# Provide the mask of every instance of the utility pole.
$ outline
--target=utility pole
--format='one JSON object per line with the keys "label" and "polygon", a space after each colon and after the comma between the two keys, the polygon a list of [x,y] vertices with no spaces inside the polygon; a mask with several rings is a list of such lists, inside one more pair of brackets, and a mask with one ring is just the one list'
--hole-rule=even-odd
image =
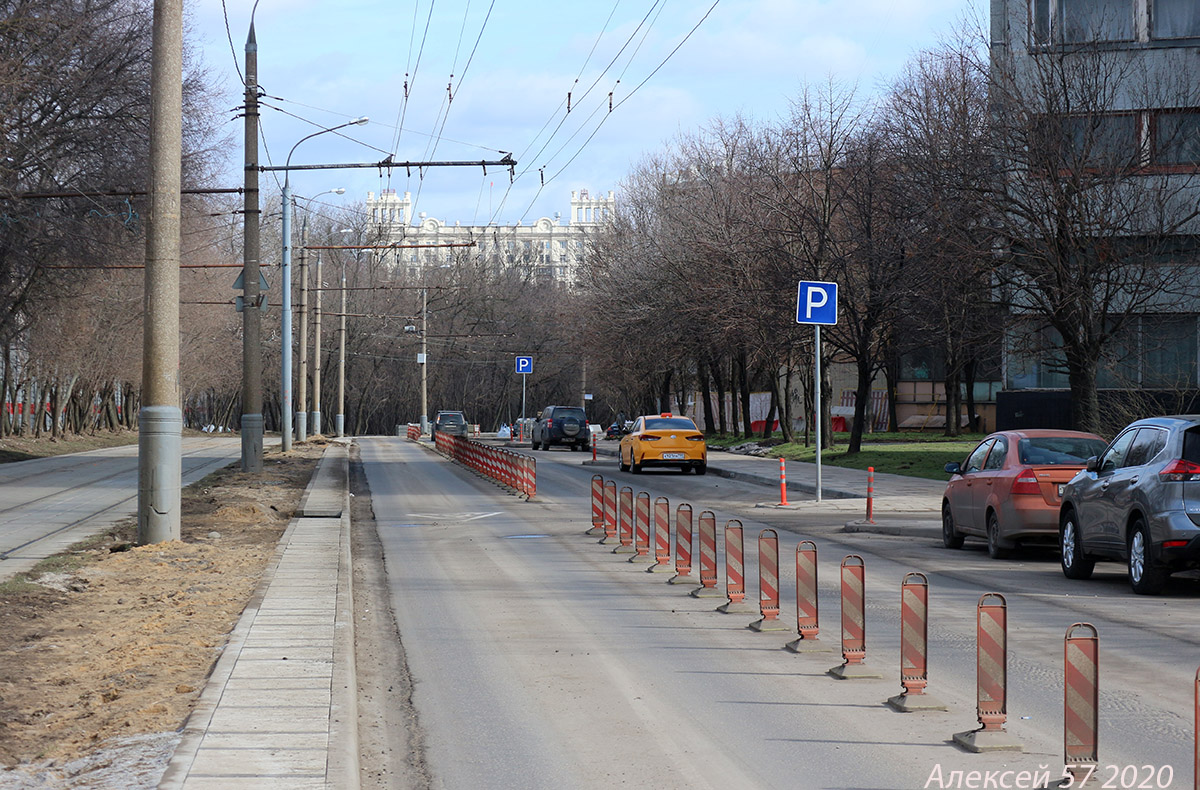
{"label": "utility pole", "polygon": [[338,409],[335,420],[336,433],[339,438],[344,436],[344,407],[345,385],[346,350],[346,265],[343,257],[341,264],[341,310],[339,332],[339,368],[338,391]]}
{"label": "utility pole", "polygon": [[242,468],[244,472],[257,473],[263,470],[263,444],[261,323],[259,278],[260,230],[258,148],[258,121],[257,44],[252,20],[245,48],[245,71],[246,77],[244,143],[244,190],[243,321],[243,369],[241,431]]}
{"label": "utility pole", "polygon": [[302,222],[301,244],[299,256],[300,288],[299,321],[300,328],[299,339],[298,406],[296,417],[296,441],[305,442],[307,438],[307,341],[308,334],[307,313],[308,278],[307,269],[307,216]]}
{"label": "utility pole", "polygon": [[321,412],[321,391],[322,307],[322,298],[323,288],[321,256],[319,251],[316,258],[315,271],[316,294],[314,308],[313,382],[313,409],[311,415],[311,428],[314,435],[322,435]]}
{"label": "utility pole", "polygon": [[182,0],[155,0],[153,15],[150,158],[150,209],[146,244],[142,386],[143,404],[139,414],[138,544],[146,544],[180,539],[182,414],[180,406],[179,356],[179,282],[181,207],[182,93]]}
{"label": "utility pole", "polygon": [[429,433],[427,394],[427,367],[428,363],[427,352],[427,289],[422,288],[422,319],[420,364],[421,368],[421,411],[420,420],[422,433]]}

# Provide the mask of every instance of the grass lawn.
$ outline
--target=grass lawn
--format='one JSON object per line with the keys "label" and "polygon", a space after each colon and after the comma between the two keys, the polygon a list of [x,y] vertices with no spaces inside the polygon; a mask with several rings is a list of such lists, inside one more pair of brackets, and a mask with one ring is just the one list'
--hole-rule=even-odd
{"label": "grass lawn", "polygon": [[[904,433],[880,433],[864,435],[861,452],[852,455],[846,452],[849,439],[849,433],[835,433],[833,446],[822,451],[822,464],[864,470],[873,466],[877,472],[897,474],[937,480],[948,480],[944,467],[946,463],[963,460],[982,438],[984,434],[971,434],[952,438],[939,435]],[[815,462],[815,448],[798,443],[780,443],[770,448],[770,455],[803,462]],[[744,443],[746,439],[724,436],[710,439],[708,444],[715,449],[722,449]],[[781,441],[781,434],[775,433],[775,441]]]}

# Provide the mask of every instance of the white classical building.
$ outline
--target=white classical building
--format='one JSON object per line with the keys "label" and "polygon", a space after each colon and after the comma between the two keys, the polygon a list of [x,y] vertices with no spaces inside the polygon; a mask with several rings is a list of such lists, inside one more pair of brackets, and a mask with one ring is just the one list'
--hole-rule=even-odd
{"label": "white classical building", "polygon": [[[588,235],[612,219],[615,207],[614,191],[610,191],[604,196],[591,196],[586,189],[571,192],[570,217],[566,224],[561,223],[561,214],[551,218],[543,217],[529,224],[501,225],[494,223],[479,225],[450,224],[421,212],[413,223],[411,192],[405,192],[401,198],[394,190],[384,190],[378,195],[369,191],[366,206],[372,235],[380,245],[402,245],[475,244],[469,254],[502,264],[531,266],[533,274],[570,284],[578,280],[577,268],[586,254]],[[415,278],[425,266],[450,262],[467,247],[404,248],[383,252],[384,262],[402,268]]]}

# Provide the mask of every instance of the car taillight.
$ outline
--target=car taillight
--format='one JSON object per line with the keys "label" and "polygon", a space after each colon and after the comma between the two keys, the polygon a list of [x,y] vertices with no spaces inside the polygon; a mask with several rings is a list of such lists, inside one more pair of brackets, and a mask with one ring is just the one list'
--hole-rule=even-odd
{"label": "car taillight", "polygon": [[638,437],[640,440],[647,441],[656,441],[661,439],[661,437],[656,435],[644,434],[639,434]]}
{"label": "car taillight", "polygon": [[1033,470],[1027,468],[1021,470],[1014,480],[1010,493],[1013,495],[1041,495],[1041,490]]}
{"label": "car taillight", "polygon": [[1166,541],[1162,544],[1163,548],[1179,548],[1184,547],[1190,542],[1186,540],[1172,540],[1170,541]]}
{"label": "car taillight", "polygon": [[704,436],[688,436],[686,440],[700,442],[704,441]]}
{"label": "car taillight", "polygon": [[1200,479],[1200,465],[1183,459],[1177,459],[1166,466],[1159,472],[1159,476],[1165,481],[1181,482]]}
{"label": "car taillight", "polygon": [[546,424],[548,428],[552,427],[553,426],[553,422],[552,418],[548,418]]}

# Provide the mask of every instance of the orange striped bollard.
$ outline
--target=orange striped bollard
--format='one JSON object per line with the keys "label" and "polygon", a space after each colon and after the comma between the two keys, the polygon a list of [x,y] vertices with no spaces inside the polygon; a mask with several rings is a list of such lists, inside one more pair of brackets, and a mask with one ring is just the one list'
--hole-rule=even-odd
{"label": "orange striped bollard", "polygon": [[817,589],[818,576],[817,567],[817,549],[812,541],[805,540],[798,543],[796,551],[796,595],[798,639],[792,641],[785,647],[794,652],[824,652],[831,649],[819,640],[819,611]]}
{"label": "orange striped bollard", "polygon": [[868,467],[867,497],[866,500],[866,523],[870,524],[874,524],[873,517],[874,474],[874,467]]}
{"label": "orange striped bollard", "polygon": [[524,492],[528,501],[532,499],[536,496],[536,460],[531,457],[526,457],[525,464]]}
{"label": "orange striped bollard", "polygon": [[599,542],[603,544],[611,544],[617,542],[617,490],[616,483],[612,481],[606,481],[604,488],[604,508],[603,512],[604,526],[604,536]]}
{"label": "orange striped bollard", "polygon": [[778,619],[780,611],[779,576],[779,549],[777,532],[772,529],[763,529],[758,539],[759,589],[759,607],[760,619],[749,624],[749,628],[756,631],[785,631],[789,628]]}
{"label": "orange striped bollard", "polygon": [[602,475],[593,475],[591,481],[591,527],[585,531],[585,535],[602,535],[604,531],[604,480]]}
{"label": "orange striped bollard", "polygon": [[1064,761],[1066,769],[1079,784],[1096,770],[1098,760],[1098,631],[1092,624],[1077,623],[1068,628],[1064,641]]}
{"label": "orange striped bollard", "polygon": [[901,583],[901,625],[900,678],[904,690],[901,694],[888,699],[886,704],[900,712],[912,712],[926,710],[946,710],[946,706],[924,692],[928,682],[928,579],[923,573],[912,572],[906,574]]}
{"label": "orange striped bollard", "polygon": [[635,553],[628,561],[632,563],[643,563],[652,561],[650,554],[650,498],[648,492],[638,492],[635,503],[635,517],[634,521],[635,533],[634,547]]}
{"label": "orange striped bollard", "polygon": [[655,573],[672,572],[670,537],[670,523],[669,502],[666,497],[657,497],[654,503],[654,528],[655,564],[648,568],[646,572]]}
{"label": "orange striped bollard", "polygon": [[828,671],[835,679],[864,679],[882,677],[865,666],[865,563],[860,555],[846,555],[841,564],[841,620],[843,664]]}
{"label": "orange striped bollard", "polygon": [[716,525],[714,512],[705,510],[700,514],[698,526],[700,558],[700,587],[689,593],[694,597],[700,598],[713,597],[721,597],[721,593],[717,589]]}
{"label": "orange striped bollard", "polygon": [[981,729],[954,734],[953,738],[956,743],[971,752],[996,751],[1022,751],[1021,743],[1010,737],[1004,727],[1007,716],[1007,604],[1003,595],[996,593],[985,593],[980,597],[977,607],[977,715]]}
{"label": "orange striped bollard", "polygon": [[614,548],[612,553],[617,554],[629,553],[633,552],[633,491],[631,487],[625,485],[620,491],[619,528],[619,544]]}
{"label": "orange striped bollard", "polygon": [[786,483],[786,470],[785,459],[781,457],[779,460],[780,474],[780,505],[784,506],[788,505]]}
{"label": "orange striped bollard", "polygon": [[692,566],[692,507],[686,503],[678,506],[675,519],[676,534],[675,549],[675,575],[666,583],[695,585],[698,581],[691,576]]}
{"label": "orange striped bollard", "polygon": [[726,592],[727,602],[716,609],[723,613],[749,613],[756,611],[745,600],[745,576],[743,527],[739,519],[728,520],[724,531],[726,570]]}

